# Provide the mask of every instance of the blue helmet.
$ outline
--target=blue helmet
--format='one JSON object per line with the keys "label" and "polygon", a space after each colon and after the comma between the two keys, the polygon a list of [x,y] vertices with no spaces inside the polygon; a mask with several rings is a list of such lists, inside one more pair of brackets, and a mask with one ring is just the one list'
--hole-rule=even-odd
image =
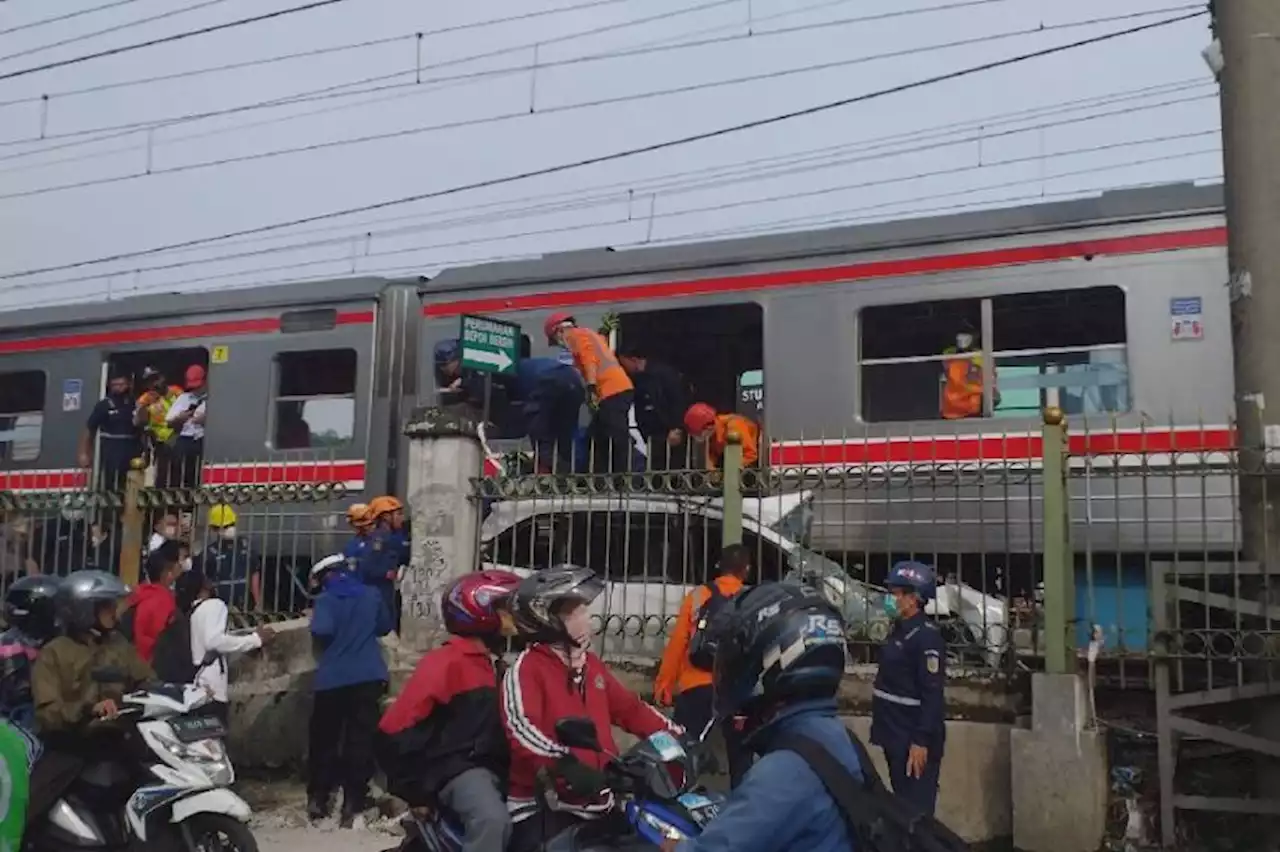
{"label": "blue helmet", "polygon": [[434,362],[436,366],[440,366],[456,360],[460,357],[460,348],[458,339],[446,339],[435,344],[433,352]]}
{"label": "blue helmet", "polygon": [[933,568],[920,562],[914,561],[902,561],[893,565],[885,582],[886,587],[892,588],[903,588],[912,590],[925,602],[932,600],[936,597],[936,574]]}

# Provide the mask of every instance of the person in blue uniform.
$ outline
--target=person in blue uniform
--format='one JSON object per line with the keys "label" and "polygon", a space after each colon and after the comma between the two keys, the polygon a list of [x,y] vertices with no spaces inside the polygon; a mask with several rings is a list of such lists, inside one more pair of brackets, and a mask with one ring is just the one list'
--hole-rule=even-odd
{"label": "person in blue uniform", "polygon": [[521,356],[516,366],[511,396],[519,404],[525,431],[532,443],[538,472],[572,472],[574,468],[574,445],[578,430],[580,414],[586,399],[585,387],[576,368],[555,357],[532,357],[530,340],[524,336],[521,341]]}
{"label": "person in blue uniform", "polygon": [[945,741],[944,687],[945,681],[945,646],[940,630],[925,616],[925,604],[936,595],[936,575],[932,568],[916,561],[895,563],[886,581],[885,611],[896,621],[892,632],[880,650],[878,670],[873,689],[871,742],[883,749],[894,793],[931,816],[935,812],[940,767]]}

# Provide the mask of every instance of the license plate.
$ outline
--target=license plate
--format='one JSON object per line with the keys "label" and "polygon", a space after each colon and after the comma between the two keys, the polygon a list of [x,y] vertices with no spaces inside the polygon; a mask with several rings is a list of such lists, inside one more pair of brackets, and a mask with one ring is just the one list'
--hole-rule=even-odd
{"label": "license plate", "polygon": [[203,739],[225,737],[227,732],[223,723],[219,718],[211,716],[188,716],[170,720],[170,724],[177,739],[181,742],[190,742]]}

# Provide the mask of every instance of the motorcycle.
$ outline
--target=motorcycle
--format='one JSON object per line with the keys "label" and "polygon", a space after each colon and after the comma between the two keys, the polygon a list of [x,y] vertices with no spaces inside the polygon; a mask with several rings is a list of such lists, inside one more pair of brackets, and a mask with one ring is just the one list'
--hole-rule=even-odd
{"label": "motorcycle", "polygon": [[[670,733],[660,732],[640,741],[621,756],[611,756],[604,771],[605,785],[615,793],[619,803],[615,812],[601,819],[571,827],[547,841],[543,852],[650,852],[667,840],[696,836],[717,813],[725,797],[695,784],[700,772],[710,771],[710,757],[701,738],[687,748]],[[451,814],[435,811],[427,819],[410,814],[403,823],[407,833],[400,852],[461,852],[464,834],[461,824]],[[559,742],[571,748],[602,752],[592,720],[572,717],[559,720],[554,728]],[[548,804],[555,798],[554,785],[544,777],[542,797]]]}
{"label": "motorcycle", "polygon": [[[176,842],[191,852],[219,843],[225,852],[257,852],[257,843],[248,824],[252,809],[230,788],[235,776],[223,743],[227,730],[219,718],[194,713],[212,699],[204,688],[189,684],[157,684],[122,696],[120,713],[112,720],[95,724],[131,724],[139,741],[122,744],[129,757],[91,762],[23,842],[25,852],[53,852],[116,849],[139,845],[162,848]],[[122,683],[123,673],[102,667],[90,673],[100,683]],[[202,662],[201,669],[218,661],[213,652]]]}

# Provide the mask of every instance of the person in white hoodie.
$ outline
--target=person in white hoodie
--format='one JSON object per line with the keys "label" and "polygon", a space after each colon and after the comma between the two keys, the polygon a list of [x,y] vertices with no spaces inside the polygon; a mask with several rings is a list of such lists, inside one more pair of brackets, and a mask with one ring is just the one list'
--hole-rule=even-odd
{"label": "person in white hoodie", "polygon": [[262,647],[274,634],[271,628],[265,625],[248,634],[233,634],[228,632],[228,605],[218,598],[213,582],[197,568],[181,575],[174,585],[179,612],[186,614],[190,620],[191,653],[193,663],[199,665],[211,649],[223,657],[217,662],[202,669],[197,676],[196,682],[210,691],[213,702],[210,711],[222,719],[224,725],[229,723],[228,667],[226,661],[226,655],[255,650]]}

